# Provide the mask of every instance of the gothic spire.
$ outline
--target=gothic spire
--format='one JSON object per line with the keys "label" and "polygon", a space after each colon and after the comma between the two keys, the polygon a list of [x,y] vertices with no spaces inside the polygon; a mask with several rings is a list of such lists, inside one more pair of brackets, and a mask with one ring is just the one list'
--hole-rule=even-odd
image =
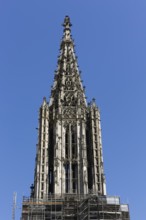
{"label": "gothic spire", "polygon": [[71,28],[69,28],[73,25],[71,24],[69,16],[66,16],[64,20],[63,26],[64,28],[62,40],[60,46],[60,53],[58,57],[58,61],[57,70],[55,71],[54,82],[51,93],[50,105],[50,107],[53,103],[57,109],[59,105],[68,106],[75,106],[79,105],[82,106],[86,106],[86,100],[84,92],[84,88],[83,88],[77,61],[77,57],[75,54],[74,48],[74,44],[73,40],[71,36]]}

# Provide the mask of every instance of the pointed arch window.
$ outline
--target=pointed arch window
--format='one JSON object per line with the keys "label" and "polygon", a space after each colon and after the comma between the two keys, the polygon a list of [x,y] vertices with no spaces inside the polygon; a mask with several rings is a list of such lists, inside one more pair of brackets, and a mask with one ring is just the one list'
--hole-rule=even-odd
{"label": "pointed arch window", "polygon": [[77,179],[78,175],[78,167],[77,163],[73,163],[72,166],[72,191],[73,193],[77,193],[78,187],[77,188],[78,182],[78,177]]}
{"label": "pointed arch window", "polygon": [[70,188],[70,167],[69,163],[66,163],[65,166],[65,180],[66,188],[65,189],[66,193],[68,193]]}
{"label": "pointed arch window", "polygon": [[72,150],[72,157],[73,159],[77,158],[77,140],[76,127],[75,126],[71,126],[71,138],[72,148],[71,146]]}
{"label": "pointed arch window", "polygon": [[65,185],[66,185],[65,189],[66,193],[77,193],[78,187],[78,167],[76,159],[77,159],[77,136],[76,125],[67,124],[69,125],[66,127],[65,138],[65,149],[66,161],[64,166],[65,172]]}
{"label": "pointed arch window", "polygon": [[68,159],[70,154],[69,143],[69,124],[66,129],[65,138],[65,151],[66,159]]}

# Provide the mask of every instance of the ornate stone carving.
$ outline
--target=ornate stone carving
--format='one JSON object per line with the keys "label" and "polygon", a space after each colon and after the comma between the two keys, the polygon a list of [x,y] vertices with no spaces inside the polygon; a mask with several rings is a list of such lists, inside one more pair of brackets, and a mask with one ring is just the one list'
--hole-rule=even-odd
{"label": "ornate stone carving", "polygon": [[63,123],[64,128],[67,128],[69,124],[75,126],[76,126],[77,123],[76,120],[66,119],[68,120],[64,120]]}
{"label": "ornate stone carving", "polygon": [[77,103],[77,98],[75,97],[75,93],[72,91],[68,91],[66,92],[65,92],[64,96],[63,105],[66,106],[75,106]]}
{"label": "ornate stone carving", "polygon": [[66,118],[69,119],[70,118],[71,119],[76,118],[76,109],[71,107],[67,107],[69,108],[65,108],[62,113],[62,118]]}
{"label": "ornate stone carving", "polygon": [[67,90],[74,90],[74,85],[72,79],[69,77],[67,77],[65,81],[65,85],[64,89]]}

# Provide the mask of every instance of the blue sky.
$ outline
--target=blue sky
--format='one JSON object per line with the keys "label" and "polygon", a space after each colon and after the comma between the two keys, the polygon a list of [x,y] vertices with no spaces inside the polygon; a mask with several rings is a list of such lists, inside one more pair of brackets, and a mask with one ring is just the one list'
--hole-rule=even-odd
{"label": "blue sky", "polygon": [[79,67],[82,72],[83,83],[86,87],[86,93],[89,102],[94,97],[101,111],[102,135],[103,141],[104,163],[108,194],[120,196],[122,202],[129,203],[130,207],[131,220],[141,220],[145,219],[146,172],[145,173],[146,163],[146,73],[146,0],[79,0],[81,1],[67,0],[45,0],[41,1],[35,0],[6,0],[0,2],[0,99],[1,103],[0,114],[0,173],[1,177],[0,188],[0,220],[8,220],[12,219],[12,202],[13,192],[17,192],[18,196],[16,214],[16,220],[20,219],[22,195],[29,196],[29,188],[33,180],[34,165],[37,139],[38,111],[44,96],[49,99],[51,86],[59,52],[60,41],[62,37],[62,23],[65,15],[69,15],[72,23],[72,34],[75,41]]}

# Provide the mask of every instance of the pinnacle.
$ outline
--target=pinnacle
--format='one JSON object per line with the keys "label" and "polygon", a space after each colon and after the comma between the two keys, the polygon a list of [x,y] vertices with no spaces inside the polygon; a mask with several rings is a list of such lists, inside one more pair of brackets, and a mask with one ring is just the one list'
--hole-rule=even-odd
{"label": "pinnacle", "polygon": [[72,26],[72,25],[70,21],[70,17],[69,16],[65,16],[63,26],[66,28],[64,29],[69,28]]}
{"label": "pinnacle", "polygon": [[71,29],[70,28],[72,25],[70,21],[70,17],[69,16],[65,16],[63,25],[64,27],[64,33],[63,40],[66,41],[72,41],[71,38]]}

